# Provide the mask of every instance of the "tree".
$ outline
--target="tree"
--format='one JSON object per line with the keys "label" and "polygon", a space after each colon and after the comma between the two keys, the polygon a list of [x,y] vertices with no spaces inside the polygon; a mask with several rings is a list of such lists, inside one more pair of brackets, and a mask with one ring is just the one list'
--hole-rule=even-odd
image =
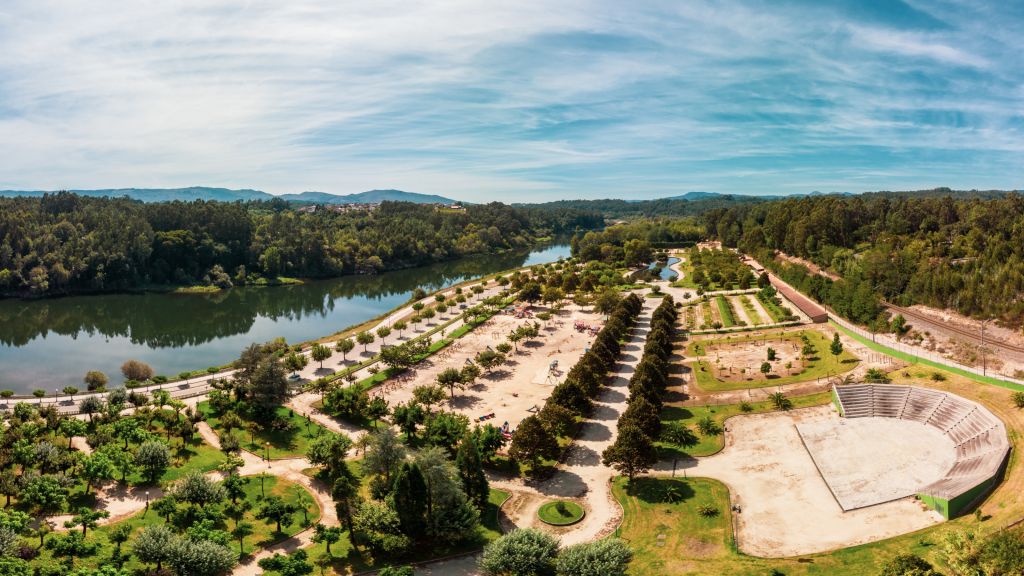
{"label": "tree", "polygon": [[475,361],[487,371],[497,367],[504,363],[505,359],[504,355],[490,349],[486,349],[479,352],[476,357]]}
{"label": "tree", "polygon": [[286,374],[282,365],[272,356],[268,356],[260,360],[252,374],[246,382],[246,390],[261,418],[268,418],[276,408],[286,401],[288,397],[288,384]]}
{"label": "tree", "polygon": [[428,498],[426,481],[417,463],[404,462],[396,475],[393,488],[394,508],[398,515],[402,533],[414,540],[421,538],[426,530],[428,503]]}
{"label": "tree", "polygon": [[409,539],[401,531],[400,520],[394,509],[383,503],[372,501],[366,501],[361,504],[354,520],[355,533],[359,535],[359,540],[375,554],[391,556],[399,556],[405,553],[410,545]]}
{"label": "tree", "polygon": [[163,562],[168,561],[171,556],[173,547],[176,543],[177,537],[167,525],[156,524],[145,527],[133,542],[132,549],[138,559],[142,562],[148,564],[155,564],[158,571],[161,569]]}
{"label": "tree", "polygon": [[383,428],[370,434],[371,442],[364,454],[363,469],[370,473],[382,476],[386,484],[391,485],[392,481],[392,476],[406,456],[406,450],[393,430],[389,428]]}
{"label": "tree", "polygon": [[479,561],[478,565],[483,572],[489,576],[544,576],[552,573],[558,549],[558,540],[553,536],[535,529],[517,529],[496,539],[485,547]]}
{"label": "tree", "polygon": [[298,510],[297,506],[286,502],[281,497],[272,495],[265,498],[262,505],[254,516],[257,520],[264,520],[267,524],[276,524],[276,532],[281,533],[282,526],[286,527],[291,525],[294,521],[293,516]]}
{"label": "tree", "polygon": [[834,356],[838,357],[843,351],[843,345],[840,339],[838,331],[836,332],[831,343],[830,347],[830,351]]}
{"label": "tree", "polygon": [[238,540],[240,549],[240,550],[244,555],[244,539],[254,533],[254,526],[249,522],[238,522],[232,530],[231,535]]}
{"label": "tree", "polygon": [[515,460],[529,463],[535,471],[542,459],[555,459],[558,455],[559,449],[556,438],[542,423],[536,416],[530,416],[522,420],[513,434],[509,452],[509,456]]}
{"label": "tree", "polygon": [[104,403],[102,399],[96,396],[89,396],[80,401],[79,408],[80,412],[87,414],[91,423],[94,414],[97,413],[102,412],[104,407]]}
{"label": "tree", "polygon": [[89,391],[98,391],[103,390],[108,382],[107,376],[102,371],[88,371],[84,377],[84,381]]}
{"label": "tree", "polygon": [[347,362],[347,353],[350,352],[354,348],[355,344],[350,338],[344,338],[339,340],[338,340],[335,346],[335,350],[342,353],[343,357],[343,362]]}
{"label": "tree", "polygon": [[475,381],[480,375],[480,369],[474,364],[465,364],[460,371],[460,377],[464,386],[472,386]]}
{"label": "tree", "polygon": [[594,308],[598,313],[605,314],[611,314],[622,299],[618,291],[613,288],[606,288],[598,295],[594,303]]}
{"label": "tree", "polygon": [[643,433],[652,438],[656,438],[660,433],[661,429],[660,410],[643,395],[633,395],[630,399],[627,408],[623,413],[619,421],[620,428],[625,425],[630,424],[638,427]]}
{"label": "tree", "polygon": [[170,450],[166,444],[158,440],[149,440],[141,444],[136,451],[134,464],[143,470],[144,475],[149,483],[155,482],[166,470],[170,466],[171,460]]}
{"label": "tree", "polygon": [[440,403],[443,399],[443,389],[436,385],[421,385],[413,388],[413,398],[416,402],[424,407],[429,413],[432,406]]}
{"label": "tree", "polygon": [[306,454],[311,464],[323,467],[329,477],[333,480],[348,470],[345,459],[352,446],[352,440],[347,436],[342,434],[326,433],[312,440]]}
{"label": "tree", "polygon": [[331,350],[327,346],[320,344],[314,344],[311,349],[311,356],[314,361],[319,362],[321,370],[323,367],[323,361],[329,359],[331,355]]}
{"label": "tree", "polygon": [[374,341],[375,337],[372,333],[366,331],[362,331],[356,335],[356,339],[358,343],[364,346],[364,354],[368,353],[367,352],[367,346]]}
{"label": "tree", "polygon": [[88,494],[91,487],[97,483],[106,480],[113,479],[115,470],[114,463],[105,452],[97,451],[88,456],[83,459],[81,467],[81,475],[86,481],[86,494]]}
{"label": "tree", "polygon": [[1019,409],[1024,407],[1024,391],[1019,391],[1013,393],[1011,398],[1015,407]]}
{"label": "tree", "polygon": [[128,380],[140,382],[148,380],[153,377],[154,373],[153,369],[147,364],[143,362],[135,360],[129,360],[121,365],[121,371],[124,377]]}
{"label": "tree", "polygon": [[381,325],[375,330],[376,334],[381,340],[382,347],[383,346],[387,337],[391,334],[392,330],[389,326]]}
{"label": "tree", "polygon": [[450,391],[450,398],[454,400],[454,392],[455,388],[462,388],[464,384],[461,373],[458,369],[449,367],[441,371],[436,378],[437,383],[441,386],[447,387]]}
{"label": "tree", "polygon": [[416,436],[417,426],[421,424],[425,421],[425,414],[421,406],[411,399],[408,403],[396,405],[392,410],[392,421],[407,437],[408,441],[412,442]]}
{"label": "tree", "polygon": [[425,437],[428,444],[443,448],[453,454],[456,445],[465,434],[468,429],[469,420],[467,416],[453,412],[440,412],[429,418],[426,426]]}
{"label": "tree", "polygon": [[194,507],[204,507],[220,503],[227,497],[225,489],[221,483],[197,471],[192,471],[174,484],[170,491],[173,498],[180,502],[186,503]]}
{"label": "tree", "polygon": [[87,530],[96,528],[100,519],[108,518],[110,514],[105,510],[93,510],[87,507],[80,507],[77,512],[72,518],[64,523],[64,526],[69,529],[73,529],[77,526],[81,526],[82,530],[81,534],[83,538],[87,535]]}
{"label": "tree", "polygon": [[563,549],[558,555],[555,565],[557,576],[625,576],[628,563],[632,558],[632,553],[627,545],[621,540],[617,538],[606,538],[596,541],[577,544]]}
{"label": "tree", "polygon": [[120,556],[121,548],[122,544],[128,541],[134,528],[129,524],[124,522],[120,522],[110,527],[110,528],[107,532],[107,537],[110,542],[115,545],[115,556]]}
{"label": "tree", "polygon": [[456,466],[462,483],[462,487],[467,496],[474,504],[481,513],[487,506],[489,497],[489,484],[484,471],[479,451],[474,436],[466,433],[458,447],[456,455]]}
{"label": "tree", "polygon": [[389,414],[389,403],[381,396],[373,396],[367,405],[365,412],[366,417],[373,422],[374,429],[376,429],[378,421]]}
{"label": "tree", "polygon": [[68,438],[68,449],[72,449],[72,441],[75,436],[83,436],[87,431],[88,427],[85,422],[76,418],[65,418],[60,423],[59,428],[62,434]]}
{"label": "tree", "polygon": [[552,403],[546,403],[541,411],[537,415],[545,427],[549,430],[556,436],[568,436],[574,428],[576,423],[576,416],[572,411],[558,404]]}
{"label": "tree", "polygon": [[760,371],[764,374],[767,380],[768,375],[772,372],[772,365],[768,362],[763,362],[760,367]]}
{"label": "tree", "polygon": [[520,300],[531,303],[535,302],[541,299],[542,295],[542,290],[540,285],[536,282],[527,282],[520,290],[518,296]]}
{"label": "tree", "polygon": [[63,393],[69,396],[71,401],[74,402],[74,395],[78,394],[79,390],[77,387],[71,386],[67,386],[62,389]]}
{"label": "tree", "polygon": [[68,489],[58,476],[46,474],[42,475],[37,474],[27,475],[22,475],[22,487],[20,491],[20,500],[42,512],[61,509],[66,504],[68,496]]}
{"label": "tree", "polygon": [[767,347],[767,360],[771,362],[771,361],[775,361],[777,357],[777,353],[775,349],[771,347]]}
{"label": "tree", "polygon": [[342,535],[342,528],[337,526],[329,527],[321,523],[315,525],[315,531],[312,540],[316,543],[324,543],[327,555],[331,557],[331,545],[338,542]]}
{"label": "tree", "polygon": [[660,438],[661,440],[679,447],[686,448],[694,446],[699,443],[699,439],[689,427],[680,422],[673,421],[663,423]]}
{"label": "tree", "polygon": [[46,547],[51,550],[53,555],[59,557],[67,557],[69,565],[73,565],[74,558],[85,556],[94,552],[97,547],[96,543],[87,543],[81,533],[75,532],[68,532],[70,533],[58,535],[52,538],[46,543]]}
{"label": "tree", "polygon": [[619,432],[615,442],[602,453],[602,461],[604,465],[611,466],[621,473],[626,475],[630,484],[636,474],[645,472],[657,463],[658,459],[657,450],[650,438],[638,427],[634,425],[629,424],[619,428]]}
{"label": "tree", "polygon": [[237,563],[237,555],[224,543],[217,542],[202,538],[190,538],[177,538],[170,551],[168,562],[177,574],[193,576],[218,576],[231,570]]}
{"label": "tree", "polygon": [[304,368],[308,363],[308,357],[302,354],[292,352],[285,357],[284,362],[285,367],[291,372],[296,373]]}
{"label": "tree", "polygon": [[791,407],[792,403],[782,392],[776,392],[770,395],[770,399],[774,407],[779,410],[787,410]]}

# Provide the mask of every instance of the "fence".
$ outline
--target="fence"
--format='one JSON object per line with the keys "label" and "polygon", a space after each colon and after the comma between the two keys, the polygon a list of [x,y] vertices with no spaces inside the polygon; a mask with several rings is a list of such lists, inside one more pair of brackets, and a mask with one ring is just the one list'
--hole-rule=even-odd
{"label": "fence", "polygon": [[913,363],[917,363],[918,359],[922,359],[941,365],[995,380],[999,380],[1011,384],[1024,387],[1024,381],[997,373],[990,375],[985,371],[958,363],[939,354],[900,342],[888,334],[873,333],[849,322],[830,311],[828,317],[832,322],[845,329],[873,342],[897,351],[913,358]]}

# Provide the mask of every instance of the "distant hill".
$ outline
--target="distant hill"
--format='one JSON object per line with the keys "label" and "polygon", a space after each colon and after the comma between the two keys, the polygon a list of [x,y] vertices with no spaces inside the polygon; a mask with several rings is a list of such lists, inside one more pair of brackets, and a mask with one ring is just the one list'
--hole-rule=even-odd
{"label": "distant hill", "polygon": [[680,195],[663,198],[661,199],[670,200],[684,200],[691,201],[724,196],[724,194],[715,192],[695,191],[691,191],[684,194]]}
{"label": "distant hill", "polygon": [[[68,190],[81,196],[100,197],[127,197],[147,202],[161,202],[179,200],[184,201],[201,200],[213,200],[226,202],[256,200],[268,200],[274,196],[261,191],[249,189],[236,190],[224,188],[204,187],[196,187],[159,189],[126,188],[114,189],[76,190]],[[18,196],[27,197],[38,197],[54,191],[26,191],[2,190],[0,196],[13,197]]]}
{"label": "distant hill", "polygon": [[[357,204],[378,203],[382,201],[400,201],[418,203],[435,203],[452,204],[458,201],[441,196],[421,194],[396,190],[375,190],[345,195],[340,195],[321,192],[303,192],[299,194],[285,194],[277,196],[259,190],[245,189],[238,190],[222,188],[195,186],[197,187],[157,189],[131,188],[84,190],[69,190],[77,195],[96,197],[127,197],[146,202],[153,202],[207,200],[228,202],[269,200],[279,198],[292,202],[323,204]],[[0,190],[0,196],[13,197],[40,197],[49,191],[34,191]]]}
{"label": "distant hill", "polygon": [[278,196],[286,201],[325,204],[357,204],[378,203],[384,201],[397,201],[417,203],[435,203],[448,204],[459,203],[455,200],[437,195],[431,195],[401,191],[401,190],[388,189],[386,190],[372,190],[364,192],[345,195],[338,195],[321,192],[303,192],[299,194],[286,194]]}

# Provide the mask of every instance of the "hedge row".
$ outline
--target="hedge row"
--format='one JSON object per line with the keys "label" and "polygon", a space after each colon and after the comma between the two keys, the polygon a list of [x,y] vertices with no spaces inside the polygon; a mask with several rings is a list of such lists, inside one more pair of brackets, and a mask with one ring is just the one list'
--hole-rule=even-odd
{"label": "hedge row", "polygon": [[618,425],[619,430],[631,425],[635,426],[651,439],[658,439],[660,432],[661,422],[659,417],[662,407],[662,396],[668,384],[670,361],[673,349],[673,337],[678,314],[671,297],[667,297],[652,313],[651,325],[642,356],[629,383],[628,406],[619,418]]}

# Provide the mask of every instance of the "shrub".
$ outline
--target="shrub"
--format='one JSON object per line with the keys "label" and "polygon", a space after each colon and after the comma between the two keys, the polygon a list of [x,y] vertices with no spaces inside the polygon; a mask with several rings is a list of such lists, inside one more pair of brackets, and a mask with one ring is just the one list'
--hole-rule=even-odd
{"label": "shrub", "polygon": [[556,563],[556,575],[561,576],[623,576],[626,572],[626,568],[632,557],[632,553],[628,547],[622,540],[615,538],[608,538],[594,542],[582,543],[568,547],[559,554]]}
{"label": "shrub", "polygon": [[539,576],[551,573],[558,550],[558,542],[556,538],[544,532],[533,529],[517,529],[497,539],[486,546],[479,560],[479,568],[488,576]]}

